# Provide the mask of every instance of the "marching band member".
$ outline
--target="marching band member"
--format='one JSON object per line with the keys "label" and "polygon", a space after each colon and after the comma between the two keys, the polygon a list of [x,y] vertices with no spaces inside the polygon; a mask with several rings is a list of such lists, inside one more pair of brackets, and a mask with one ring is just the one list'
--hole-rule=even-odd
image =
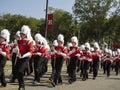
{"label": "marching band member", "polygon": [[101,57],[101,61],[103,66],[103,74],[107,73],[106,72],[106,63],[105,58],[107,57],[108,49],[106,48],[105,47],[102,58]]}
{"label": "marching band member", "polygon": [[24,77],[24,72],[28,65],[29,59],[31,58],[33,50],[34,50],[33,43],[30,38],[31,38],[31,34],[30,36],[31,32],[30,34],[31,28],[30,30],[29,26],[25,25],[23,25],[21,29],[20,34],[21,39],[17,41],[18,47],[19,51],[18,49],[19,53],[18,51],[18,56],[16,64],[17,74],[19,85],[19,86],[18,90],[25,90]]}
{"label": "marching band member", "polygon": [[81,57],[79,57],[80,62],[80,66],[79,64],[81,72],[80,73],[80,77],[84,76],[83,75],[83,66],[84,62],[82,57],[83,57],[83,53],[85,52],[85,45],[81,45],[80,48],[82,55]]}
{"label": "marching band member", "polygon": [[9,50],[10,49],[8,44],[10,36],[10,34],[8,30],[7,29],[3,29],[1,32],[0,37],[0,77],[1,85],[4,87],[6,87],[7,84],[5,78],[4,68],[6,63],[7,59],[10,59]]}
{"label": "marching band member", "polygon": [[16,71],[17,73],[16,68],[16,62],[17,58],[18,48],[17,41],[20,40],[20,31],[17,31],[14,37],[15,39],[13,45],[11,47],[11,53],[13,54],[11,54],[12,68],[12,77],[10,81],[12,83],[14,83],[17,78],[16,74],[17,76]]}
{"label": "marching band member", "polygon": [[[93,71],[93,59],[91,63],[90,61],[90,66],[89,73],[92,73]],[[90,49],[91,54],[93,55],[94,52],[94,48],[92,46]]]}
{"label": "marching band member", "polygon": [[[65,58],[67,53],[68,53],[67,49],[63,46],[64,42],[64,36],[61,34],[59,34],[57,38],[58,46],[55,47],[55,57],[56,55],[55,63],[54,72],[55,70],[54,76],[53,74],[54,78],[53,82],[56,86],[58,84],[62,84],[61,72],[64,59],[64,56]],[[53,85],[53,84],[52,83],[52,85]]]}
{"label": "marching band member", "polygon": [[116,75],[118,75],[120,70],[120,49],[117,49],[117,52],[114,58],[115,63],[116,61],[115,68]]}
{"label": "marching band member", "polygon": [[[66,65],[67,69],[66,73],[68,73],[68,68],[70,61],[70,57],[67,55]],[[67,50],[70,51],[70,47],[72,47],[72,43],[70,42],[68,42],[67,45]]]}
{"label": "marching band member", "polygon": [[111,65],[113,61],[112,52],[113,51],[109,49],[107,55],[105,59],[106,63],[106,65],[107,77],[111,76],[110,75],[110,71]]}
{"label": "marching band member", "polygon": [[45,57],[44,58],[43,67],[43,71],[42,75],[43,75],[47,72],[48,68],[48,64],[47,66],[48,62],[49,58],[50,60],[50,46],[49,46],[47,41],[43,36],[43,46],[45,47],[46,51]]}
{"label": "marching band member", "polygon": [[58,46],[57,40],[54,40],[53,42],[53,46],[51,48],[51,54],[50,52],[51,56],[51,60],[52,72],[51,77],[48,79],[52,80],[53,80],[54,75],[53,77],[54,73],[55,63],[56,56],[55,55],[55,47]]}
{"label": "marching band member", "polygon": [[87,78],[88,80],[88,76],[89,62],[93,61],[92,60],[92,56],[90,50],[90,44],[89,43],[85,43],[85,52],[84,50],[83,54],[81,58],[82,62],[82,68],[83,72],[82,70],[83,75],[82,73],[83,77],[82,79],[84,82]]}
{"label": "marching band member", "polygon": [[93,65],[93,79],[96,79],[98,72],[99,67],[99,63],[101,59],[102,56],[100,55],[102,55],[98,44],[96,41],[94,44],[94,50],[92,55]]}
{"label": "marching band member", "polygon": [[46,53],[46,48],[42,45],[43,41],[43,38],[38,32],[35,36],[35,40],[36,44],[35,49],[33,53],[34,63],[34,75],[35,73],[34,82],[32,83],[36,84],[40,82],[40,78],[42,75],[44,58]]}
{"label": "marching band member", "polygon": [[68,67],[68,72],[69,80],[68,81],[70,84],[76,81],[76,69],[78,57],[82,56],[81,55],[80,48],[78,46],[78,40],[76,36],[73,36],[71,39],[72,46],[71,46],[68,54],[70,58],[69,64]]}

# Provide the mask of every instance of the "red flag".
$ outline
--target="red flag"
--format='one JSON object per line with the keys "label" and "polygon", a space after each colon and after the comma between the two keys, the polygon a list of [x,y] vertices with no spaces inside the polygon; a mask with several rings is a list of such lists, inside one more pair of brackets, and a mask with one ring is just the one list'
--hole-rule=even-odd
{"label": "red flag", "polygon": [[48,30],[52,30],[53,28],[53,14],[48,14],[48,19],[47,28]]}

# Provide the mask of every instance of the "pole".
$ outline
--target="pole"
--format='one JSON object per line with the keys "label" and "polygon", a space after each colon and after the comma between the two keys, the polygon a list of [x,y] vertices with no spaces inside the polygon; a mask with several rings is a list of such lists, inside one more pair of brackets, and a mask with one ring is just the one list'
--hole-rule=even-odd
{"label": "pole", "polygon": [[48,0],[46,0],[46,10],[45,23],[45,38],[47,38],[47,24],[48,16],[47,18],[48,10]]}

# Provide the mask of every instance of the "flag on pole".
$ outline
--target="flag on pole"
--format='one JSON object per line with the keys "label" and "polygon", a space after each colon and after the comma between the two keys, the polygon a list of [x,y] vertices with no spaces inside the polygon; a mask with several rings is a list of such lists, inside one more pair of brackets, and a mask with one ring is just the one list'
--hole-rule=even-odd
{"label": "flag on pole", "polygon": [[49,30],[53,30],[53,14],[48,14],[48,18],[47,29]]}

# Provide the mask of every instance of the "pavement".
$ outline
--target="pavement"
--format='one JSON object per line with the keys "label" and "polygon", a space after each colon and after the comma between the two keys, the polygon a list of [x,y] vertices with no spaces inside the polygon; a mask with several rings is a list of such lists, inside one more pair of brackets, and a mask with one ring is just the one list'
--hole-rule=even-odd
{"label": "pavement", "polygon": [[[89,74],[89,79],[85,81],[82,81],[82,80],[79,75],[79,73],[77,73],[77,81],[71,84],[68,83],[68,76],[66,72],[66,67],[64,63],[62,70],[62,74],[63,84],[61,85],[57,85],[59,86],[53,87],[50,83],[49,78],[51,74],[51,67],[49,63],[49,68],[47,73],[42,77],[40,83],[38,84],[32,84],[34,76],[33,74],[28,76],[23,77],[25,78],[25,90],[120,90],[120,78],[119,74],[118,76],[116,76],[114,71],[111,71],[111,73],[110,77],[107,77],[107,75],[103,74],[103,72],[100,68],[98,76],[94,81],[92,78],[92,74]],[[9,79],[11,70],[6,70],[6,79],[8,83],[7,82],[7,87],[0,87],[0,90],[17,90],[18,88],[18,84],[17,80],[16,83],[9,83]]]}

